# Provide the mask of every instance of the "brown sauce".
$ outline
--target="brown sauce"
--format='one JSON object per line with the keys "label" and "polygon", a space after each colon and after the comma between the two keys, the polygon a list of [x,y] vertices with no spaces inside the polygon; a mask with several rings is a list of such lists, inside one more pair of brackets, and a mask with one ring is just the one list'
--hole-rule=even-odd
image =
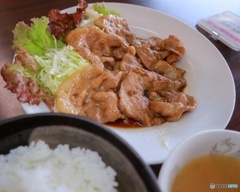
{"label": "brown sauce", "polygon": [[127,128],[125,129],[130,128],[140,128],[144,126],[138,123],[138,122],[133,119],[124,120],[120,119],[114,122],[110,122],[106,123],[106,125],[111,126],[117,128]]}

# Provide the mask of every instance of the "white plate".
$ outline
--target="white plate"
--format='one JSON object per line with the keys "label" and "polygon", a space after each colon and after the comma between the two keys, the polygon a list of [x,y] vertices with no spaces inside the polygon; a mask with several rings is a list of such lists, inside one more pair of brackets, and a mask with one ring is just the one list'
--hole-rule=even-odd
{"label": "white plate", "polygon": [[[192,112],[184,114],[180,121],[166,123],[160,126],[136,129],[129,129],[113,128],[111,129],[128,142],[140,155],[148,164],[153,164],[162,163],[167,157],[170,151],[181,141],[192,134],[203,130],[214,129],[224,129],[229,121],[232,115],[235,103],[235,87],[232,75],[227,64],[222,56],[216,48],[202,35],[194,29],[180,21],[170,16],[155,10],[135,5],[118,3],[106,3],[107,7],[112,8],[121,13],[122,17],[126,19],[132,31],[139,36],[146,37],[153,35],[163,38],[167,38],[169,34],[173,34],[180,38],[186,47],[186,51],[183,57],[178,63],[178,66],[186,70],[186,77],[188,85],[184,92],[195,97],[197,101],[197,108]],[[31,106],[23,104],[24,110],[28,113],[47,112],[48,110],[44,104],[37,106]],[[72,7],[63,11],[72,12],[76,9]]]}

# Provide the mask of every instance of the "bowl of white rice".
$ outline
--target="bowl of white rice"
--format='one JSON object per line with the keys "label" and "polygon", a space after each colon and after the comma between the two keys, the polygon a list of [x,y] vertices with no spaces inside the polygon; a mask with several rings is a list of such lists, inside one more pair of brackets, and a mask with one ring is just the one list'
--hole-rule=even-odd
{"label": "bowl of white rice", "polygon": [[88,119],[71,115],[54,113],[43,113],[39,114],[25,115],[5,120],[0,122],[0,191],[9,192],[113,192],[159,192],[160,190],[157,183],[157,179],[150,167],[146,165],[135,151],[112,131],[108,128],[101,124]]}

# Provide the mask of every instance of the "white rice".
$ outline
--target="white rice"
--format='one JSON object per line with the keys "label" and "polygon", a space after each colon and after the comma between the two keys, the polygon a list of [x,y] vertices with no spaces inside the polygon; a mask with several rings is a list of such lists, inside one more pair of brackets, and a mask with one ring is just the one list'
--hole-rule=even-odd
{"label": "white rice", "polygon": [[0,192],[83,192],[114,192],[118,191],[114,188],[118,185],[115,179],[116,173],[113,169],[105,164],[97,152],[82,148],[77,148],[69,149],[69,145],[59,145],[52,151],[49,146],[42,141],[38,141],[37,143],[31,143],[30,146],[21,146],[15,149],[11,150],[9,154],[5,155],[0,155]]}

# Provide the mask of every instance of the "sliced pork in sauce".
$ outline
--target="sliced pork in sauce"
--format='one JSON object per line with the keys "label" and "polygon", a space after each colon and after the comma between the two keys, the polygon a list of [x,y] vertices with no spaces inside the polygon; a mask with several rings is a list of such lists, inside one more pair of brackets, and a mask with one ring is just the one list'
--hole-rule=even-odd
{"label": "sliced pork in sauce", "polygon": [[106,68],[110,68],[115,66],[115,62],[121,60],[122,60],[123,57],[125,53],[130,53],[134,55],[135,51],[134,47],[130,46],[129,46],[118,36],[104,33],[103,31],[96,27],[90,26],[86,26],[88,27],[80,27],[70,32],[70,33],[67,37],[67,43],[73,46],[85,59],[90,60],[93,64],[102,65],[99,63],[106,64]]}
{"label": "sliced pork in sauce", "polygon": [[142,68],[144,66],[140,64],[135,56],[131,54],[127,53],[128,54],[125,54],[121,62],[120,61],[119,69],[122,71],[129,71],[135,68],[140,68],[138,67]]}
{"label": "sliced pork in sauce", "polygon": [[118,97],[115,91],[119,85],[121,79],[123,74],[122,72],[116,73],[108,71],[104,71],[97,66],[93,65],[92,66],[83,70],[84,71],[77,72],[72,75],[62,83],[59,89],[56,104],[57,108],[61,111],[91,118],[97,121],[104,123],[109,122],[113,122],[120,118],[123,118],[124,116],[120,111],[118,107]]}
{"label": "sliced pork in sauce", "polygon": [[128,39],[132,39],[134,36],[130,31],[128,24],[126,20],[120,17],[111,15],[106,15],[99,18],[100,19],[95,20],[94,24],[100,28],[103,32],[109,34],[116,35],[122,38],[125,42],[126,43],[128,43]]}
{"label": "sliced pork in sauce", "polygon": [[176,92],[172,91],[174,92],[163,92],[161,98],[161,99],[151,101],[149,106],[152,112],[156,114],[157,115],[163,116],[168,121],[175,121],[179,120],[184,112],[191,111],[196,107],[195,101],[193,97],[188,95],[186,95],[180,92]]}
{"label": "sliced pork in sauce", "polygon": [[154,113],[150,110],[149,105],[150,101],[144,93],[151,88],[151,85],[153,81],[157,78],[156,76],[157,74],[152,73],[145,70],[141,68],[136,68],[136,69],[129,72],[124,79],[121,84],[121,86],[119,92],[119,99],[120,97],[119,104],[120,110],[124,113],[126,117],[134,119],[143,125],[159,125],[166,121],[165,120],[159,116],[154,115]]}
{"label": "sliced pork in sauce", "polygon": [[118,16],[103,16],[94,22],[97,26],[79,27],[69,33],[66,39],[67,43],[73,46],[83,57],[91,62],[92,66],[85,70],[75,74],[61,85],[59,89],[57,101],[57,106],[60,111],[73,113],[90,118],[103,123],[113,122],[119,119],[125,120],[132,119],[145,126],[160,125],[167,121],[175,121],[179,120],[184,112],[191,111],[197,106],[194,97],[187,95],[182,92],[187,85],[185,77],[185,70],[175,67],[175,62],[181,58],[185,50],[181,41],[176,37],[171,35],[165,39],[154,37],[143,39],[137,37],[130,31],[126,21]]}

